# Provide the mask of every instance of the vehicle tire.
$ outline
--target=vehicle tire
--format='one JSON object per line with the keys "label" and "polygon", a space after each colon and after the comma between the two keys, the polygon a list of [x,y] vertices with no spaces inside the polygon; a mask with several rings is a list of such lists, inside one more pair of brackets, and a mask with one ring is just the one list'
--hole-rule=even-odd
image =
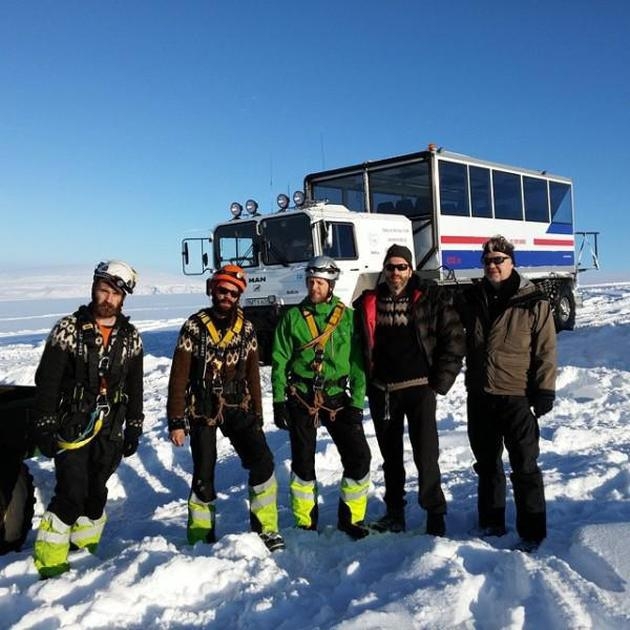
{"label": "vehicle tire", "polygon": [[569,286],[565,284],[559,288],[558,296],[554,310],[554,316],[556,331],[567,330],[573,330],[575,325],[576,307],[575,298],[573,292]]}
{"label": "vehicle tire", "polygon": [[10,551],[17,551],[21,548],[31,528],[35,504],[33,479],[26,465],[22,463],[10,497],[5,497],[3,492],[0,492],[0,514],[2,518],[0,525],[0,554],[4,554]]}

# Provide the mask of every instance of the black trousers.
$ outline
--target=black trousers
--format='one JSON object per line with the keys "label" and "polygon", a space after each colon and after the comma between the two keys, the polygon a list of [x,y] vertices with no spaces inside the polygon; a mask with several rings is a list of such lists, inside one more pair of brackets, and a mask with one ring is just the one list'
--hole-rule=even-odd
{"label": "black trousers", "polygon": [[539,453],[539,430],[538,421],[529,408],[529,402],[525,396],[502,396],[487,394],[469,394],[467,402],[468,414],[468,437],[476,461],[474,468],[478,475],[478,510],[480,527],[503,526],[505,522],[506,480],[502,461],[503,445],[507,450],[512,471],[511,478],[516,509],[516,530],[523,539],[539,541],[546,537],[546,509],[542,474],[537,464]]}
{"label": "black trousers", "polygon": [[[239,409],[229,409],[224,412],[224,421],[220,426],[222,432],[230,441],[241,461],[243,468],[249,471],[248,482],[250,486],[256,486],[268,480],[274,472],[274,463],[272,454],[267,444],[263,430],[253,414],[249,414]],[[193,425],[190,434],[193,469],[192,489],[203,502],[210,502],[216,499],[215,480],[215,471],[217,458],[216,437],[217,426]]]}
{"label": "black trousers", "polygon": [[389,393],[389,406],[390,418],[385,421],[385,392],[371,385],[368,389],[369,404],[380,450],[384,461],[383,466],[385,481],[385,502],[389,511],[403,510],[404,504],[406,474],[403,456],[404,418],[407,417],[408,431],[419,479],[418,501],[421,507],[431,513],[442,514],[446,513],[446,502],[441,486],[441,474],[438,461],[439,455],[439,442],[436,421],[436,394],[428,385],[407,388]]}
{"label": "black trousers", "polygon": [[55,457],[55,466],[56,482],[55,493],[47,509],[57,515],[64,523],[71,525],[82,515],[94,520],[101,517],[106,504],[108,492],[106,484],[119,465],[122,458],[123,441],[112,441],[108,432],[102,431],[89,443],[78,449],[65,451]]}
{"label": "black trousers", "polygon": [[[348,420],[346,411],[347,405],[336,414],[334,422],[330,420],[330,414],[322,409],[319,414],[319,419],[321,423],[328,431],[339,453],[343,468],[343,476],[356,480],[362,480],[369,472],[371,455],[364,432],[362,423],[352,422]],[[291,420],[289,433],[290,437],[292,461],[292,471],[304,481],[311,481],[316,480],[315,461],[317,430],[313,418],[302,404],[294,398],[289,398],[288,405]],[[339,404],[332,401],[329,408],[335,408]]]}

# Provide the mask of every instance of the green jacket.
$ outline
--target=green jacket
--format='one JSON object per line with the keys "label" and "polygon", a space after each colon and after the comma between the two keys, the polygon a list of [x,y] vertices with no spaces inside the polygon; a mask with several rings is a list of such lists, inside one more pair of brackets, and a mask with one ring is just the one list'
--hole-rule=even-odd
{"label": "green jacket", "polygon": [[[276,329],[272,352],[272,376],[273,402],[286,401],[289,378],[292,373],[298,378],[294,385],[305,394],[308,390],[308,385],[298,379],[314,379],[315,374],[312,366],[315,356],[315,349],[299,349],[313,339],[302,311],[303,307],[312,313],[319,332],[324,331],[328,319],[336,305],[341,301],[334,295],[330,302],[314,305],[307,298],[298,306],[292,307],[284,313]],[[366,387],[366,381],[360,340],[355,336],[353,310],[347,306],[340,322],[325,346],[323,363],[324,391],[329,396],[334,396],[345,391],[338,383],[343,377],[347,377],[351,398],[350,405],[363,410]]]}

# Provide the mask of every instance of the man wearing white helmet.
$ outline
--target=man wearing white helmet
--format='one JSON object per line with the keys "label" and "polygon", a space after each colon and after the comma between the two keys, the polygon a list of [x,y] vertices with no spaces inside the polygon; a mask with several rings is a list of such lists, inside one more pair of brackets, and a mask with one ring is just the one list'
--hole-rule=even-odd
{"label": "man wearing white helmet", "polygon": [[94,272],[90,303],[58,321],[49,335],[35,377],[37,393],[33,431],[41,454],[54,459],[56,479],[55,492],[41,521],[34,550],[35,564],[42,578],[52,577],[69,569],[68,556],[70,548],[86,548],[93,552],[99,543],[106,520],[107,481],[124,457],[132,456],[137,450],[143,422],[143,347],[138,331],[121,312],[125,297],[133,292],[137,278],[135,270],[124,262],[112,260],[99,263]]}
{"label": "man wearing white helmet", "polygon": [[276,329],[272,353],[272,375],[274,422],[280,428],[289,431],[292,458],[290,486],[291,505],[297,527],[308,530],[317,530],[318,512],[315,460],[317,429],[320,423],[326,427],[340,454],[343,469],[338,510],[338,528],[354,539],[362,538],[369,532],[364,523],[369,485],[370,452],[362,426],[365,391],[365,380],[361,350],[354,337],[353,313],[332,293],[340,272],[334,260],[326,256],[317,256],[308,262],[305,273],[308,295],[301,304],[286,311]]}

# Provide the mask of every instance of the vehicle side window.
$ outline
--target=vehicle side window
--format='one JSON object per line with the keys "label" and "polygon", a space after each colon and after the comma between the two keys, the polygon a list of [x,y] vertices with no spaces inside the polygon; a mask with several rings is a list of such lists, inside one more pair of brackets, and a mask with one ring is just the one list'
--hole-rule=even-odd
{"label": "vehicle side window", "polygon": [[353,224],[347,223],[329,223],[328,225],[332,232],[332,242],[331,246],[324,245],[323,250],[324,255],[329,256],[336,260],[353,259],[357,259],[356,244]]}
{"label": "vehicle side window", "polygon": [[464,216],[469,216],[467,165],[440,160],[439,167],[440,207],[441,214],[445,215]]}
{"label": "vehicle side window", "polygon": [[572,224],[572,218],[573,214],[572,210],[571,187],[567,184],[556,182],[550,182],[550,194],[551,206],[552,222],[557,223]]}
{"label": "vehicle side window", "polygon": [[500,219],[504,219],[523,220],[523,214],[521,196],[521,179],[519,175],[497,170],[493,170],[493,186],[495,210],[495,218]]}
{"label": "vehicle side window", "polygon": [[542,179],[524,176],[523,181],[525,208],[525,217],[527,221],[549,222],[549,208],[547,186],[547,181]]}
{"label": "vehicle side window", "polygon": [[492,205],[490,181],[490,170],[486,168],[474,166],[469,166],[470,189],[471,193],[472,213],[473,217],[479,217],[492,218]]}

